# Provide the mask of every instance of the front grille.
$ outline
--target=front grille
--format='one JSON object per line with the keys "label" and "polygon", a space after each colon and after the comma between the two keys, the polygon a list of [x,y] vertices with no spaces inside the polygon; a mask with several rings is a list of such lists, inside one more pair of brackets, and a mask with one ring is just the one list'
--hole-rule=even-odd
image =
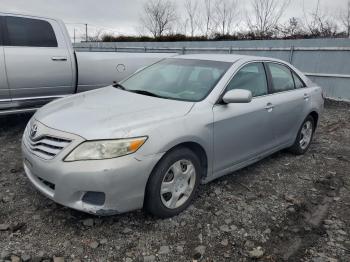
{"label": "front grille", "polygon": [[33,138],[30,135],[29,130],[25,135],[26,144],[29,150],[34,154],[43,159],[48,160],[52,159],[62,151],[65,147],[69,145],[72,141],[68,139],[55,137],[47,134],[38,136]]}

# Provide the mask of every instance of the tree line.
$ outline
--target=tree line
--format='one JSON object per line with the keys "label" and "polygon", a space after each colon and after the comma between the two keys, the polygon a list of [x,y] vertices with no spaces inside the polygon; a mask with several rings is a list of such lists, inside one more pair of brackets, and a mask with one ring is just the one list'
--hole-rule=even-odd
{"label": "tree line", "polygon": [[180,6],[178,2],[171,0],[145,0],[139,22],[140,36],[118,36],[100,33],[89,40],[96,41],[101,40],[106,42],[135,41],[195,41],[218,40],[244,40],[267,39],[294,39],[317,38],[329,38],[350,37],[350,0],[346,4],[337,14],[331,14],[322,8],[320,0],[318,0],[312,10],[306,11],[304,7],[300,7],[300,17],[291,17],[286,20],[284,16],[291,0],[249,0],[247,7],[242,7],[239,0],[185,0]]}

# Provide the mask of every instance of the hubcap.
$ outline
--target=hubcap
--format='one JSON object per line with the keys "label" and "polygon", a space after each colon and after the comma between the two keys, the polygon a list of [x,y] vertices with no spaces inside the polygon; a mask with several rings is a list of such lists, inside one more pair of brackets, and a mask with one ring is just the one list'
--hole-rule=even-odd
{"label": "hubcap", "polygon": [[181,160],[176,162],[169,168],[164,177],[162,182],[161,187],[160,193],[162,202],[167,208],[171,209],[175,209],[183,205],[189,198],[193,192],[196,180],[196,171],[191,161],[187,160]]}
{"label": "hubcap", "polygon": [[301,137],[299,143],[302,150],[303,148],[303,150],[307,148],[311,141],[313,130],[313,126],[311,122],[312,121],[309,121],[305,122],[301,130]]}

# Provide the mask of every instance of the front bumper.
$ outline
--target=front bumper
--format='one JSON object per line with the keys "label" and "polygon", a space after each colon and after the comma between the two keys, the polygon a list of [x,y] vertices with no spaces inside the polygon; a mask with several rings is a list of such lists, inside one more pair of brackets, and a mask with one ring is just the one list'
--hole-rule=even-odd
{"label": "front bumper", "polygon": [[[153,168],[163,155],[159,154],[146,157],[135,154],[108,160],[67,162],[62,160],[65,155],[71,149],[67,149],[52,160],[44,160],[31,152],[25,142],[22,142],[22,146],[24,169],[27,176],[33,185],[43,194],[47,197],[58,203],[71,208],[96,215],[110,215],[129,211],[142,208],[144,199],[145,190],[148,178]],[[84,195],[88,192],[96,192],[103,193],[105,197],[103,203],[98,205],[85,202]]]}

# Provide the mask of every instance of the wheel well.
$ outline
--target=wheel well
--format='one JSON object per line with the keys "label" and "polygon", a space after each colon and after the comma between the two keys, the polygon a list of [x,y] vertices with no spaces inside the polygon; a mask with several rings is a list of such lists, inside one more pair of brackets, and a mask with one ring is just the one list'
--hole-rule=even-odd
{"label": "wheel well", "polygon": [[208,160],[207,155],[203,147],[199,144],[195,142],[185,142],[175,146],[169,150],[167,151],[169,152],[177,148],[181,147],[185,147],[193,151],[199,158],[201,165],[203,169],[201,176],[203,178],[205,178],[207,176],[208,168]]}
{"label": "wheel well", "polygon": [[318,122],[319,116],[317,112],[314,111],[310,113],[310,116],[313,117],[315,124],[315,128],[314,129],[316,130]]}
{"label": "wheel well", "polygon": [[[200,144],[193,142],[186,142],[179,144],[169,149],[166,153],[158,162],[155,166],[152,171],[153,172],[160,162],[164,157],[167,154],[175,149],[183,147],[185,147],[193,151],[199,158],[201,165],[203,169],[202,170],[201,178],[203,179],[206,178],[208,170],[208,160],[207,155],[204,149]],[[146,185],[146,189],[147,189],[150,178],[149,180],[149,177]],[[145,191],[145,195],[144,200],[145,202],[147,191]]]}

